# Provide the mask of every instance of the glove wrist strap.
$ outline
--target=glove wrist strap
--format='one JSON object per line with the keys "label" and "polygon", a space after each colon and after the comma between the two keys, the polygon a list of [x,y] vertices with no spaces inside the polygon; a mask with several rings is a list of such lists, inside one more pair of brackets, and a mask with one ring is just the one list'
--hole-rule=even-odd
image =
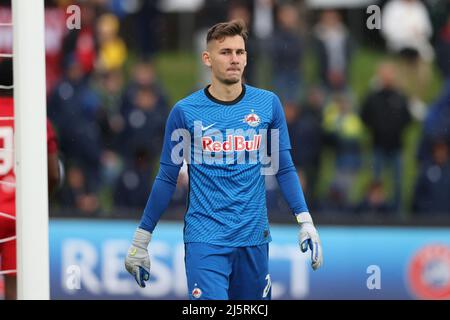
{"label": "glove wrist strap", "polygon": [[138,227],[135,232],[133,240],[133,245],[140,248],[145,249],[147,249],[149,242],[151,241],[152,235],[150,232]]}
{"label": "glove wrist strap", "polygon": [[296,219],[297,221],[300,225],[304,223],[309,223],[313,224],[313,221],[311,216],[309,212],[301,212],[303,213],[296,214]]}

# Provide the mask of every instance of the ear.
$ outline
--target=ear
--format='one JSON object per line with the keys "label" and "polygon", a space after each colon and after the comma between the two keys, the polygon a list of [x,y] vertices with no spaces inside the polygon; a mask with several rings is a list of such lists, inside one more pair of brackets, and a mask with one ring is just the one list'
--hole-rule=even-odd
{"label": "ear", "polygon": [[203,51],[202,54],[202,59],[203,63],[208,67],[211,67],[211,64],[210,55],[208,51]]}

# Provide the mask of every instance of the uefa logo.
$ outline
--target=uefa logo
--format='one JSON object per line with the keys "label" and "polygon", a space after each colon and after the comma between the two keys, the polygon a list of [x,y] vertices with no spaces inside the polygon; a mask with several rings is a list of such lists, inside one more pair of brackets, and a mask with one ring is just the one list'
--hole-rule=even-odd
{"label": "uefa logo", "polygon": [[425,246],[415,253],[408,266],[408,271],[407,275],[410,289],[414,296],[420,299],[431,299],[435,300],[440,299],[450,299],[450,246],[443,244],[435,244]]}

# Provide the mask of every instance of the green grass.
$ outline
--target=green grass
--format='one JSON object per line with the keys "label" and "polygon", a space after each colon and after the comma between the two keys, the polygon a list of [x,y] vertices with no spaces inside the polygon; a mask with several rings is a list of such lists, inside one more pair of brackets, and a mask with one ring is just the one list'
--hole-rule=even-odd
{"label": "green grass", "polygon": [[357,101],[360,101],[364,97],[368,90],[371,79],[376,70],[377,65],[386,57],[379,52],[365,49],[359,49],[355,54],[351,68],[350,74],[351,80],[351,86],[355,94]]}
{"label": "green grass", "polygon": [[155,58],[156,71],[163,85],[169,96],[170,101],[172,105],[184,97],[195,89],[197,80],[197,74],[200,57],[197,58],[194,54],[181,52],[165,52],[160,54]]}
{"label": "green grass", "polygon": [[415,183],[417,177],[418,171],[417,159],[416,159],[418,144],[420,143],[421,133],[421,125],[416,122],[408,128],[404,136],[404,143],[405,147],[403,151],[404,166],[403,175],[403,183],[402,198],[404,207],[408,213],[411,209],[410,207],[411,201],[414,193]]}
{"label": "green grass", "polygon": [[[351,86],[358,101],[361,101],[369,89],[369,84],[376,70],[377,66],[380,62],[388,60],[395,63],[395,58],[382,52],[365,48],[361,48],[356,51],[354,56],[350,74],[351,78]],[[430,103],[439,94],[442,84],[442,80],[437,68],[433,64],[431,81],[429,82],[424,99],[426,103]]]}

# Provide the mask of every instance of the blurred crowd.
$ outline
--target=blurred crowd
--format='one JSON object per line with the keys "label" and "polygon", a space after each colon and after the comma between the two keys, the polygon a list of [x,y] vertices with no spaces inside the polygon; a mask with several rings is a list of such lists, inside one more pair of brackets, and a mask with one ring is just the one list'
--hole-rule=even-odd
{"label": "blurred crowd", "polygon": [[[375,68],[363,97],[356,96],[350,72],[357,48],[363,45],[354,35],[342,10],[309,8],[307,1],[256,0],[248,1],[194,1],[199,8],[185,14],[191,18],[192,36],[191,47],[175,49],[202,52],[207,29],[216,22],[238,18],[248,22],[250,36],[247,44],[248,64],[244,79],[248,84],[262,87],[260,69],[269,68],[271,82],[268,88],[278,94],[283,103],[292,145],[292,153],[310,210],[316,214],[374,215],[406,218],[405,212],[450,215],[450,4],[446,1],[393,0],[381,2],[382,29],[374,32],[380,36],[382,44],[380,50],[385,57]],[[154,59],[168,45],[173,29],[169,26],[173,15],[167,13],[160,1],[94,0],[77,1],[46,1],[47,94],[48,115],[57,130],[61,154],[65,168],[65,182],[57,195],[54,206],[59,209],[70,208],[85,216],[104,216],[111,212],[134,209],[140,213],[145,206],[158,165],[166,119],[174,102],[168,95],[155,68]],[[420,133],[415,143],[417,170],[413,173],[405,171],[405,134],[412,126],[418,126]],[[273,213],[286,209],[274,177],[266,176],[268,207]],[[66,25],[66,7],[74,3],[81,7],[81,29],[69,30]],[[188,189],[187,172],[182,170],[172,205],[184,206]],[[440,92],[430,102],[427,96],[432,77],[442,77]],[[307,52],[314,58],[316,68],[313,83],[305,78]],[[192,84],[192,92],[208,83],[208,70],[198,65],[198,82]],[[0,52],[9,52],[12,38],[0,27]],[[0,2],[0,22],[9,21],[11,12],[5,0]],[[414,181],[410,196],[405,199],[404,184],[407,176],[412,174]],[[370,176],[358,184],[365,165],[370,166]],[[318,185],[324,175],[329,175],[329,182],[325,188]],[[323,163],[333,161],[333,170],[325,173]],[[365,17],[356,23],[361,30],[367,27]],[[356,186],[362,186],[362,191],[354,198]]]}

